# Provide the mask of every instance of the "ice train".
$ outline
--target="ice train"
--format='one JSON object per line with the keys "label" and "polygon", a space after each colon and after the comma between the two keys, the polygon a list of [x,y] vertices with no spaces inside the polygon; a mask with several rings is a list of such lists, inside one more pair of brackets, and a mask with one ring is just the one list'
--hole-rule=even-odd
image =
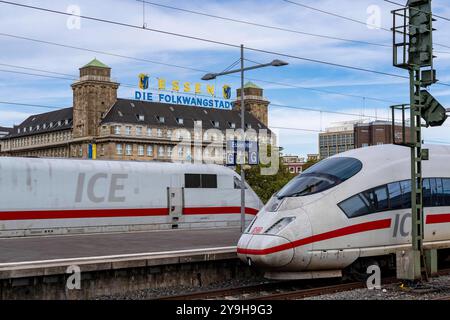
{"label": "ice train", "polygon": [[[352,150],[321,161],[293,179],[270,200],[259,212],[239,241],[237,252],[242,261],[266,271],[266,277],[277,279],[295,279],[321,277],[332,277],[342,275],[342,270],[361,258],[391,255],[410,247],[411,213],[410,148],[393,145],[383,145]],[[450,147],[445,146],[429,145],[430,160],[423,162],[425,221],[424,228],[425,248],[450,248]]]}
{"label": "ice train", "polygon": [[[0,157],[0,237],[105,232],[203,228],[240,226],[240,177],[232,169],[217,165],[190,164],[149,162],[52,159],[32,158],[16,158]],[[262,206],[261,201],[248,185],[246,191],[246,218],[250,221]]]}

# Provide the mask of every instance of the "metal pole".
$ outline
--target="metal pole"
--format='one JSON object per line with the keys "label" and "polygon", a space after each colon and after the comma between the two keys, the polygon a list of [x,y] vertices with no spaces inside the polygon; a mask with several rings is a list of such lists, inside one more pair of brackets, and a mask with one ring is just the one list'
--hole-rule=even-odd
{"label": "metal pole", "polygon": [[[245,116],[244,93],[244,47],[245,46],[241,45],[241,126],[243,135],[242,140],[243,138],[244,147],[245,149]],[[245,173],[244,169],[245,159],[245,150],[242,156],[243,161],[241,163],[241,174],[240,172],[241,178],[241,232],[243,233],[245,230]]]}
{"label": "metal pole", "polygon": [[420,88],[420,68],[413,66],[410,70],[410,94],[411,104],[410,108],[411,156],[411,191],[412,225],[412,267],[410,276],[411,280],[417,280],[421,279],[421,268],[423,256],[423,221],[422,166],[421,115]]}

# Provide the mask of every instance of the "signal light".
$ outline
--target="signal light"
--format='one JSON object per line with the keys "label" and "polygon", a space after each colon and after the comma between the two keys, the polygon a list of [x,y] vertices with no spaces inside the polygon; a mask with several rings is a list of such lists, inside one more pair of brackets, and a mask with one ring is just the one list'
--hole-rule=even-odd
{"label": "signal light", "polygon": [[445,122],[447,118],[446,110],[427,90],[421,90],[421,101],[422,107],[421,116],[425,121],[427,127],[431,126],[432,127],[441,126]]}
{"label": "signal light", "polygon": [[433,20],[431,12],[431,0],[408,0],[409,14],[409,64],[424,67],[432,66],[433,60],[432,31],[434,31],[432,24]]}

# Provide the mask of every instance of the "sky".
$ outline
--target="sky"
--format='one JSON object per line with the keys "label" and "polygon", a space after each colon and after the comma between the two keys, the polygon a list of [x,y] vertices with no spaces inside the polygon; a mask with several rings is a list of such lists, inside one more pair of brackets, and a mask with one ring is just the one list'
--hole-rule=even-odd
{"label": "sky", "polygon": [[[216,72],[222,71],[239,59],[240,53],[238,48],[167,35],[150,31],[81,19],[80,26],[69,17],[0,3],[0,101],[64,108],[72,105],[71,80],[61,78],[76,77],[81,66],[96,58],[112,68],[113,78],[122,84],[137,85],[137,75],[142,72],[169,80],[199,82],[205,71]],[[407,71],[392,66],[392,49],[380,45],[390,45],[392,34],[381,28],[392,28],[391,11],[398,6],[380,0],[293,0],[300,3],[369,23],[365,25],[315,11],[281,0],[174,1],[154,0],[154,3],[287,29],[373,43],[374,45],[314,37],[302,34],[253,26],[146,4],[144,13],[142,3],[134,0],[68,1],[20,1],[15,2],[67,12],[79,9],[82,15],[121,22],[161,30],[274,52],[399,75],[407,77]],[[318,153],[318,132],[338,122],[366,119],[390,119],[389,105],[409,102],[409,85],[407,79],[353,70],[278,55],[245,50],[246,64],[263,63],[278,59],[288,62],[289,66],[248,71],[246,81],[250,80],[264,89],[264,96],[272,103],[269,107],[269,125],[277,135],[285,154],[305,155],[309,153]],[[449,21],[438,19],[434,26],[437,30],[434,34],[437,77],[442,82],[450,83],[450,46]],[[0,126],[10,126],[21,123],[29,115],[49,111],[49,109],[0,103]],[[443,127],[423,129],[425,142],[450,144],[450,119]],[[435,85],[429,90],[445,106],[450,106],[450,87]],[[433,12],[450,18],[450,4],[445,0],[433,0]],[[220,78],[214,83],[218,87],[228,83],[234,90],[241,84],[238,76]],[[122,86],[119,90],[119,98],[133,98],[135,89]],[[47,75],[55,78],[41,77],[24,73]],[[67,45],[73,48],[52,45],[47,42]],[[307,111],[295,108],[315,109],[319,111]],[[41,40],[48,43],[32,41],[23,38]],[[355,115],[338,115],[336,111]],[[373,24],[380,24],[381,29],[374,28]],[[24,68],[45,70],[49,73]],[[90,49],[81,50],[72,47]]]}

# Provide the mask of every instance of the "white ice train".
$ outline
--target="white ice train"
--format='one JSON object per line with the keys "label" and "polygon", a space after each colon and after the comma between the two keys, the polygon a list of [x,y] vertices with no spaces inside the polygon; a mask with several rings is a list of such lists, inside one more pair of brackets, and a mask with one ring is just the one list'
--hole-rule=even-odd
{"label": "white ice train", "polygon": [[[99,232],[105,232],[202,228],[240,226],[240,177],[231,169],[216,165],[162,163],[156,162],[136,162],[19,158],[2,157],[0,161],[0,237]],[[251,188],[247,186],[246,195],[246,207],[247,219],[251,220],[263,205]]]}
{"label": "white ice train", "polygon": [[[269,201],[257,215],[240,239],[238,245],[238,256],[245,262],[265,270],[267,278],[286,279],[341,276],[343,269],[368,257],[387,256],[410,247],[411,214],[410,149],[405,147],[390,145],[384,145],[353,150],[332,157],[322,161],[293,179]],[[424,232],[425,241],[424,248],[450,248],[450,147],[430,145],[430,160],[423,162],[425,219]]]}

